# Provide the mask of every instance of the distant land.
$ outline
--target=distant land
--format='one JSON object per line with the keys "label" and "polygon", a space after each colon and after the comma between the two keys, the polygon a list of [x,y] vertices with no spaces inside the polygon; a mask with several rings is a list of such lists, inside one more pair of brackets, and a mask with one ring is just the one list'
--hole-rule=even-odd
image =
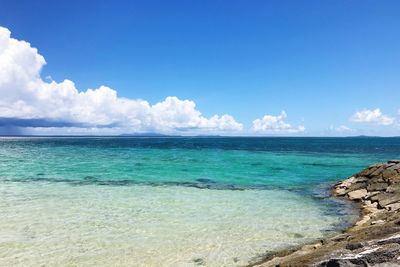
{"label": "distant land", "polygon": [[371,136],[367,135],[351,136],[280,136],[276,135],[264,136],[266,135],[261,136],[247,135],[234,136],[214,135],[170,135],[157,133],[153,133],[149,132],[150,133],[129,133],[117,135],[43,135],[21,134],[0,134],[0,137],[69,137],[73,138],[90,137],[96,138],[97,137],[108,137],[108,138],[112,137],[116,138],[121,137],[121,138],[138,137],[156,138],[161,137],[173,137],[178,138],[176,137],[188,138],[192,137],[211,138],[297,138],[301,139],[302,138],[306,139],[313,138],[400,138],[400,136]]}

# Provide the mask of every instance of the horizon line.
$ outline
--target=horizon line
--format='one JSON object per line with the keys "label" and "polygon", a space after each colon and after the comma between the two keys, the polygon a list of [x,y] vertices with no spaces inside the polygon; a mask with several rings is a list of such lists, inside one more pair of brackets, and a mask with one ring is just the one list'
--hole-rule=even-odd
{"label": "horizon line", "polygon": [[8,135],[0,134],[0,138],[5,137],[58,137],[79,138],[88,137],[99,138],[103,137],[122,138],[195,138],[255,138],[400,138],[400,136],[390,136],[368,135],[346,136],[300,136],[278,135],[234,135],[236,136],[228,135],[168,135],[160,134],[150,135],[152,134],[146,135],[147,134],[142,135],[138,134],[128,135],[124,134],[118,135]]}

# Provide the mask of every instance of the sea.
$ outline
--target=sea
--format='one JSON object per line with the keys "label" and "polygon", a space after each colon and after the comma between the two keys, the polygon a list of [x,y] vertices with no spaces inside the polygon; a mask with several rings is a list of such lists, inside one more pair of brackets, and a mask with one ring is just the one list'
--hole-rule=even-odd
{"label": "sea", "polygon": [[330,196],[330,186],[374,163],[400,158],[400,138],[362,137],[332,138],[296,137],[0,137],[0,266],[215,266],[246,266],[260,261],[269,253],[310,242],[335,234],[354,222],[358,215],[356,209],[349,203]]}

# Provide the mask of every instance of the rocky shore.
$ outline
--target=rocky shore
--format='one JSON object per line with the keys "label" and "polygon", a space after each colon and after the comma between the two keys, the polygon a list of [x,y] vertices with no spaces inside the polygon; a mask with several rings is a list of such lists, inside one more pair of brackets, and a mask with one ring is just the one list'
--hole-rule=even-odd
{"label": "rocky shore", "polygon": [[334,196],[352,201],[360,207],[360,216],[358,221],[350,228],[335,236],[307,245],[297,248],[279,252],[269,255],[261,262],[252,266],[353,266],[400,266],[400,160],[394,160],[384,163],[379,163],[371,166],[341,182],[334,185],[332,191]]}

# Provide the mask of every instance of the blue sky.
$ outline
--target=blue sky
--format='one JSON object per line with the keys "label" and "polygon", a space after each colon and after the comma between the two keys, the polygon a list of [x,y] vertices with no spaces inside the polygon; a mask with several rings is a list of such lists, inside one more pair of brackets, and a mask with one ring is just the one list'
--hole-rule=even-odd
{"label": "blue sky", "polygon": [[[193,101],[204,117],[209,118],[216,114],[228,114],[243,125],[242,134],[250,134],[254,119],[261,119],[266,115],[276,118],[284,111],[285,115],[281,122],[292,127],[304,126],[305,131],[273,131],[274,134],[329,135],[352,135],[363,134],[386,135],[400,135],[399,119],[400,95],[400,1],[97,1],[36,1],[0,0],[0,25],[11,31],[11,38],[28,41],[47,60],[40,74],[43,80],[49,75],[55,81],[72,80],[79,91],[107,86],[117,91],[119,97],[146,100],[152,105],[172,96]],[[266,135],[272,118],[267,117],[264,129]],[[382,115],[394,120],[382,123]],[[371,111],[361,114],[354,120],[355,112]],[[40,114],[32,117],[38,120]]]}

